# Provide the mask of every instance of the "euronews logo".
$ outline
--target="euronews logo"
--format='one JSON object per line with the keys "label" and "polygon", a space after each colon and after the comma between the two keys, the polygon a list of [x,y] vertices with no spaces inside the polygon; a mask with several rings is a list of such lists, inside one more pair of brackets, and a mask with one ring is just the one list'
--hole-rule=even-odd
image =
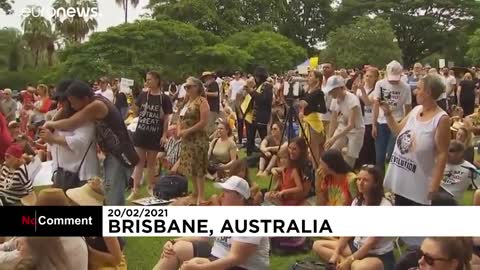
{"label": "euronews logo", "polygon": [[57,8],[49,7],[32,6],[22,9],[22,16],[44,17],[48,18],[57,17],[61,18],[86,17],[100,17],[102,16],[97,7],[66,7],[68,8],[61,7]]}

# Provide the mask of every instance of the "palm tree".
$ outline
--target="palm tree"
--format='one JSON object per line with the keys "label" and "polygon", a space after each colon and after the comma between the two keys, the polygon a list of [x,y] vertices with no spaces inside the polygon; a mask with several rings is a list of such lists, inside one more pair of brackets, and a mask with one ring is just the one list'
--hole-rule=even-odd
{"label": "palm tree", "polygon": [[[93,14],[85,11],[90,11],[94,8],[98,8],[97,0],[55,0],[52,6],[55,10],[63,9],[74,8],[75,12],[73,16],[65,16],[65,14],[57,14],[52,18],[57,30],[65,37],[67,42],[72,43],[79,43],[84,40],[87,35],[98,27],[97,20],[93,16]],[[83,10],[82,14],[80,14],[79,10]]]}
{"label": "palm tree", "polygon": [[[52,25],[45,17],[39,16],[34,16],[33,13],[24,18],[22,22],[22,26],[24,33],[24,37],[33,54],[34,58],[34,66],[37,67],[39,58],[41,52],[46,49],[47,45],[48,34],[51,32]],[[40,6],[30,6],[31,10],[40,9]]]}
{"label": "palm tree", "polygon": [[135,9],[138,6],[139,2],[139,0],[115,0],[118,6],[119,5],[123,7],[125,14],[124,12],[125,18],[125,23],[129,22],[128,21],[128,4],[132,5]]}
{"label": "palm tree", "polygon": [[22,35],[21,31],[15,28],[4,28],[0,30],[0,67],[5,66],[10,71],[18,71],[21,67],[23,65],[26,54],[26,49],[25,42]]}

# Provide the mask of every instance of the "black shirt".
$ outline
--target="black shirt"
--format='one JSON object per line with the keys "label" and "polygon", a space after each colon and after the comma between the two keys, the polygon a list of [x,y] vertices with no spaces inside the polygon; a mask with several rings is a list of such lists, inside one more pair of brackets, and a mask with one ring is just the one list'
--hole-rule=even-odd
{"label": "black shirt", "polygon": [[470,100],[473,102],[474,102],[475,96],[475,82],[472,80],[464,80],[460,82],[461,89],[460,98],[460,99],[465,100]]}
{"label": "black shirt", "polygon": [[121,92],[116,92],[118,93],[114,94],[114,103],[116,107],[120,110],[122,108],[128,107],[128,105],[127,98],[125,94]]}
{"label": "black shirt", "polygon": [[321,89],[317,89],[312,92],[307,92],[306,95],[301,99],[308,103],[307,107],[305,107],[304,111],[304,115],[308,115],[313,112],[323,113],[327,112],[324,95],[323,91]]}
{"label": "black shirt", "polygon": [[218,94],[217,97],[215,97],[207,96],[207,100],[210,108],[210,111],[215,112],[219,112],[220,110],[220,92],[218,84],[216,81],[213,81],[206,85],[207,92],[213,93],[217,93]]}
{"label": "black shirt", "polygon": [[138,97],[136,101],[136,105],[138,109],[139,118],[136,130],[134,134],[134,142],[135,146],[157,151],[160,150],[160,140],[163,134],[163,129],[165,114],[173,114],[172,103],[169,97],[165,94],[153,95],[148,92],[142,92]]}

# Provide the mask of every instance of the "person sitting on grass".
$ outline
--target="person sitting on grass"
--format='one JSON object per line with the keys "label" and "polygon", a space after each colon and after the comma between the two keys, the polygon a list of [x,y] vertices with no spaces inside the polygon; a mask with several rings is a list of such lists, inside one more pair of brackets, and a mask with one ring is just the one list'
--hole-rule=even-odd
{"label": "person sitting on grass", "polygon": [[5,155],[5,160],[1,167],[0,174],[0,201],[2,201],[3,205],[15,205],[19,204],[22,198],[27,196],[33,191],[32,182],[28,174],[27,166],[23,158],[23,147],[18,144],[12,144],[7,149]]}
{"label": "person sitting on grass", "polygon": [[228,170],[231,163],[237,159],[237,148],[235,142],[231,139],[232,131],[227,123],[223,120],[218,122],[217,129],[217,137],[210,143],[209,152],[209,161],[208,172],[211,176],[220,178],[220,175],[215,176],[219,170],[224,171]]}
{"label": "person sitting on grass", "polygon": [[[391,238],[371,237],[360,237],[342,237],[337,240],[318,240],[314,242],[313,250],[322,260],[337,264],[337,269],[343,270],[346,269],[367,269],[372,270],[393,269],[395,262],[393,251],[394,246]],[[391,202],[384,197],[383,184],[383,179],[380,171],[373,165],[364,165],[358,174],[356,182],[358,190],[358,194],[352,203],[352,206],[392,206]]]}
{"label": "person sitting on grass", "polygon": [[441,183],[441,192],[445,192],[452,196],[459,204],[463,197],[464,193],[472,183],[472,179],[477,179],[476,171],[476,167],[472,164],[464,159],[464,154],[465,148],[464,144],[456,140],[450,142],[447,164],[444,171],[444,177]]}
{"label": "person sitting on grass", "polygon": [[[125,257],[123,253],[125,242],[122,238],[114,237],[86,237],[86,242],[88,246],[88,262],[90,270],[97,270],[110,269],[123,270],[127,269],[127,265]],[[101,180],[98,178],[93,178],[88,181],[88,183],[80,187],[67,190],[66,195],[75,205],[84,206],[100,206],[104,205],[104,194],[101,185]]]}
{"label": "person sitting on grass", "polygon": [[[303,195],[303,188],[301,168],[301,162],[290,159],[288,151],[282,151],[279,153],[280,167],[273,170],[272,169],[275,181],[275,186],[273,190],[266,193],[265,196],[265,200],[276,205],[292,206],[296,205],[300,205],[304,202],[305,198]],[[289,146],[289,151],[292,148],[297,147],[293,141]],[[299,156],[305,156],[305,152]]]}
{"label": "person sitting on grass", "polygon": [[344,159],[341,152],[331,148],[323,153],[320,160],[315,182],[316,200],[317,205],[338,206],[349,206],[356,194],[356,190],[355,181],[356,175],[353,173],[351,168]]}
{"label": "person sitting on grass", "polygon": [[471,237],[428,237],[423,242],[417,253],[418,253],[418,267],[413,267],[408,270],[464,270],[464,269],[468,270],[472,269],[470,263],[472,259],[472,251],[473,245]]}
{"label": "person sitting on grass", "polygon": [[266,176],[270,175],[272,167],[276,166],[277,160],[277,152],[282,141],[282,137],[283,125],[278,122],[272,125],[270,130],[271,134],[262,140],[260,147],[261,155],[259,162],[259,168],[257,176]]}
{"label": "person sitting on grass", "polygon": [[[208,242],[208,238],[196,237],[183,237],[169,241],[165,244],[159,261],[152,270],[199,270],[203,269],[207,270],[265,270],[269,269],[269,241],[267,237],[215,237],[213,246]],[[215,186],[223,190],[222,195],[220,197],[221,205],[228,206],[247,206],[247,201],[250,197],[250,188],[246,180],[236,176],[232,176],[223,183],[215,183]]]}

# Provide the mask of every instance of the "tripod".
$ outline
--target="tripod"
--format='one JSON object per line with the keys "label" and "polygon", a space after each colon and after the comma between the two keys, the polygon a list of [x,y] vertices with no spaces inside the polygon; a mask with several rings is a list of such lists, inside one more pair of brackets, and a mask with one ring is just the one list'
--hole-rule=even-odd
{"label": "tripod", "polygon": [[[283,129],[281,137],[280,143],[277,150],[277,154],[279,153],[282,146],[285,135],[287,135],[287,145],[290,144],[292,138],[294,134],[293,126],[293,122],[296,121],[299,127],[300,131],[300,135],[304,138],[316,167],[318,167],[318,162],[315,156],[308,138],[307,138],[305,130],[299,118],[298,113],[293,105],[293,98],[286,98],[287,103],[285,106],[286,113],[283,122]],[[269,185],[268,190],[270,190],[272,185],[273,180],[273,176],[272,174]]]}

